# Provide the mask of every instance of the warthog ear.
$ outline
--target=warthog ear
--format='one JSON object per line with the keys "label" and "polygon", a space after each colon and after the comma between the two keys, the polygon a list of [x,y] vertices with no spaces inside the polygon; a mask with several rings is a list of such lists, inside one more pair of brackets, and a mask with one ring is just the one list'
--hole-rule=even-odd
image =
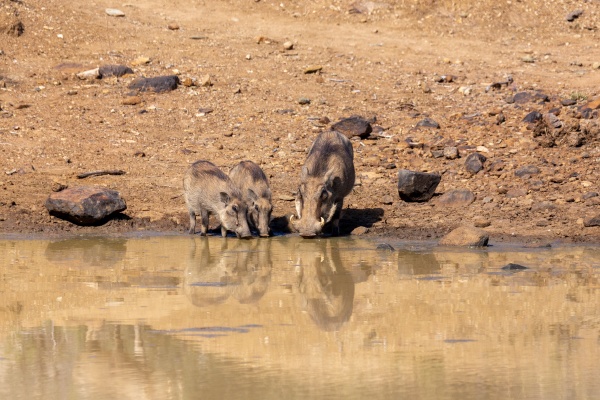
{"label": "warthog ear", "polygon": [[225,192],[220,192],[220,201],[224,203],[224,204],[228,204],[230,201],[231,200],[229,194]]}
{"label": "warthog ear", "polygon": [[248,191],[248,195],[249,199],[253,202],[256,202],[258,200],[258,196],[257,195],[253,190],[249,188]]}
{"label": "warthog ear", "polygon": [[332,168],[328,170],[324,176],[323,181],[325,184],[331,186],[332,182],[331,181],[334,171],[334,169]]}

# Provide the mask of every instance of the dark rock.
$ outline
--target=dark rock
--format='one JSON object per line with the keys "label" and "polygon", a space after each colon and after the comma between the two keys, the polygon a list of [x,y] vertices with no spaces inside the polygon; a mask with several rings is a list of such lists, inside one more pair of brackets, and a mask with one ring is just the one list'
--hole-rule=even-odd
{"label": "dark rock", "polygon": [[372,131],[372,127],[369,121],[359,116],[351,116],[351,117],[342,119],[331,126],[331,130],[337,131],[343,134],[347,137],[350,138],[354,136],[357,136],[363,139],[369,136]]}
{"label": "dark rock", "polygon": [[566,17],[566,19],[568,22],[572,22],[576,19],[580,17],[583,13],[584,11],[580,9],[579,9],[569,13]]}
{"label": "dark rock", "polygon": [[598,197],[599,194],[596,192],[587,192],[582,195],[582,199],[585,200],[596,197]]}
{"label": "dark rock", "polygon": [[417,123],[416,126],[418,128],[429,128],[440,129],[440,125],[434,120],[430,118],[425,118]]}
{"label": "dark rock", "polygon": [[162,76],[150,78],[141,78],[137,79],[129,85],[129,89],[136,89],[142,91],[153,91],[158,93],[170,91],[177,89],[179,82],[178,76],[174,75],[168,76]]}
{"label": "dark rock", "polygon": [[476,174],[483,169],[484,163],[487,159],[485,156],[477,152],[471,154],[466,158],[465,163],[465,167],[468,172],[472,174]]}
{"label": "dark rock", "polygon": [[440,240],[439,244],[446,246],[457,246],[480,247],[488,246],[489,236],[487,232],[478,228],[466,226],[462,226],[455,229],[446,235]]}
{"label": "dark rock", "polygon": [[465,207],[469,205],[475,201],[475,196],[470,190],[464,189],[457,190],[453,190],[445,193],[436,200],[436,203],[448,207]]}
{"label": "dark rock", "polygon": [[536,175],[540,173],[540,169],[537,167],[532,165],[528,165],[517,169],[514,173],[516,177],[529,177],[532,175]]}
{"label": "dark rock", "polygon": [[394,251],[395,250],[394,247],[389,244],[385,243],[380,243],[382,244],[378,244],[376,248],[378,250],[390,251]]}
{"label": "dark rock", "polygon": [[512,103],[520,104],[524,104],[530,102],[538,102],[543,103],[549,101],[549,97],[541,92],[519,92],[514,95],[512,99]]}
{"label": "dark rock", "polygon": [[123,65],[105,65],[100,67],[99,68],[99,77],[101,78],[108,77],[112,76],[119,77],[123,76],[127,74],[132,74],[135,72],[130,68]]}
{"label": "dark rock", "polygon": [[528,269],[528,268],[522,265],[514,263],[509,263],[501,268],[502,270],[509,271],[519,271]]}
{"label": "dark rock", "polygon": [[82,225],[92,225],[100,223],[107,219],[113,213],[124,211],[126,208],[126,204],[117,191],[103,188],[81,186],[63,190],[59,192],[51,194],[46,201],[45,206],[51,214],[74,223]]}
{"label": "dark rock", "polygon": [[576,104],[577,102],[576,100],[572,99],[564,99],[562,100],[561,101],[561,105],[564,106],[572,106]]}
{"label": "dark rock", "polygon": [[532,111],[525,116],[522,121],[528,123],[535,123],[541,120],[542,119],[542,115],[540,112],[536,111]]}
{"label": "dark rock", "polygon": [[424,202],[430,200],[434,193],[442,177],[438,174],[418,172],[403,169],[398,172],[398,191],[401,199],[408,202]]}
{"label": "dark rock", "polygon": [[597,216],[584,219],[583,225],[585,226],[583,227],[591,227],[600,226],[600,215],[597,215]]}
{"label": "dark rock", "polygon": [[310,99],[305,97],[300,97],[298,101],[298,104],[303,105],[307,105],[311,103],[311,101]]}

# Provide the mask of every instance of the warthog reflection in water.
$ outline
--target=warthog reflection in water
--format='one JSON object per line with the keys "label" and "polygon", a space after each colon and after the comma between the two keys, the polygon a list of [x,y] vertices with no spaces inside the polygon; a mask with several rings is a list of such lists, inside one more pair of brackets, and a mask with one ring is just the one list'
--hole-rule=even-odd
{"label": "warthog reflection in water", "polygon": [[320,329],[327,331],[335,331],[340,329],[349,319],[352,314],[355,289],[353,277],[342,265],[339,248],[325,240],[317,240],[313,242],[304,241],[296,247],[297,255],[297,287],[300,293],[302,306],[307,312]]}
{"label": "warthog reflection in water", "polygon": [[219,304],[225,302],[229,297],[233,297],[240,303],[254,303],[260,300],[267,291],[271,278],[272,263],[269,248],[271,242],[267,240],[244,242],[227,238],[221,241],[212,241],[207,238],[193,238],[194,243],[191,247],[189,260],[184,272],[183,286],[185,294],[192,304],[199,307]]}

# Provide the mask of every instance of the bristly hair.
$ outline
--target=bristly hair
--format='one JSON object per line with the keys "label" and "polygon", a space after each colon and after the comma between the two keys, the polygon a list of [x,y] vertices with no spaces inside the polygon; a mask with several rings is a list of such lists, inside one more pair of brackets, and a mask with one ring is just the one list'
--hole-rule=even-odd
{"label": "bristly hair", "polygon": [[222,171],[214,164],[208,161],[200,160],[193,163],[192,166],[194,167],[192,170],[193,176],[197,178],[201,177],[201,175],[210,175],[215,177],[221,180],[227,180],[228,178],[226,174]]}

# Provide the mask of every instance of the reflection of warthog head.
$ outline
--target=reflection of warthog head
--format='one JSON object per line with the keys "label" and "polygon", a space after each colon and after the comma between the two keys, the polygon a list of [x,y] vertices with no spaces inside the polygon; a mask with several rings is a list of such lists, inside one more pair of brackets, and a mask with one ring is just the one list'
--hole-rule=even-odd
{"label": "reflection of warthog head", "polygon": [[194,305],[199,307],[224,303],[231,295],[241,303],[252,303],[258,301],[267,290],[271,275],[271,262],[268,250],[268,240],[250,242],[225,239],[217,242],[208,238],[194,239],[189,261],[185,270],[184,285],[184,293]]}
{"label": "reflection of warthog head", "polygon": [[71,263],[75,265],[90,267],[111,267],[124,258],[126,251],[126,239],[113,239],[99,238],[81,239],[67,239],[49,243],[45,251],[46,260],[59,264],[67,264]]}
{"label": "reflection of warthog head", "polygon": [[322,329],[326,331],[332,331],[339,330],[344,323],[348,321],[352,313],[355,287],[351,274],[342,267],[338,248],[332,246],[328,248],[326,242],[318,243],[319,247],[306,245],[298,247],[299,253],[300,265],[298,273],[298,288],[304,301],[304,307],[315,323]]}

